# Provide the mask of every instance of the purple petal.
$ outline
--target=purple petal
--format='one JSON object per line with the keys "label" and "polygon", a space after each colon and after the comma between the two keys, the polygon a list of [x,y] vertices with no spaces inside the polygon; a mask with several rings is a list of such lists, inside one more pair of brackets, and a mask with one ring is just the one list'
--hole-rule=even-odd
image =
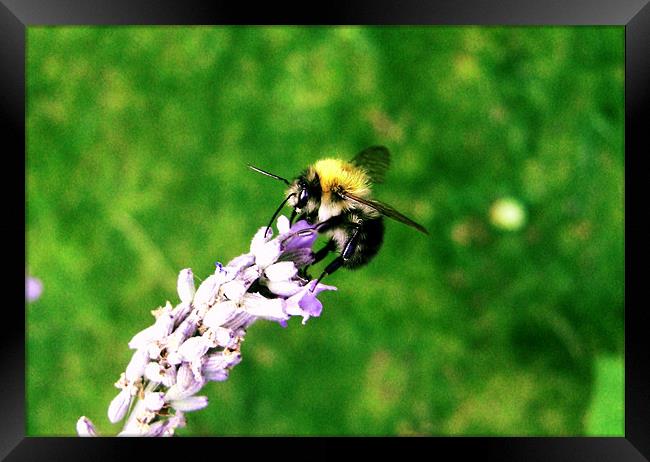
{"label": "purple petal", "polygon": [[191,361],[204,355],[210,347],[208,340],[202,336],[196,336],[188,339],[179,347],[178,352],[185,361]]}
{"label": "purple petal", "polygon": [[115,423],[123,419],[127,411],[132,397],[128,389],[123,389],[111,402],[109,406],[108,413],[108,418],[111,423]]}
{"label": "purple petal", "polygon": [[176,352],[181,344],[191,335],[195,332],[198,326],[198,318],[191,315],[185,318],[185,319],[167,339],[167,347],[169,352]]}
{"label": "purple petal", "polygon": [[94,437],[98,436],[97,432],[92,422],[86,417],[82,415],[77,422],[76,426],[77,434],[81,437]]}
{"label": "purple petal", "polygon": [[282,215],[280,215],[277,219],[276,223],[276,227],[278,230],[278,234],[282,234],[286,233],[290,231],[290,224],[289,220],[286,216]]}
{"label": "purple petal", "polygon": [[269,281],[266,285],[271,292],[281,297],[288,297],[293,295],[302,289],[302,287],[298,281]]}
{"label": "purple petal", "polygon": [[159,383],[163,381],[165,372],[165,368],[156,362],[150,362],[145,368],[144,373],[144,377],[149,380]]}
{"label": "purple petal", "polygon": [[167,387],[170,387],[176,383],[176,367],[172,366],[167,366],[164,370],[161,375],[162,375],[162,384]]}
{"label": "purple petal", "polygon": [[290,229],[291,232],[297,232],[307,228],[309,228],[313,226],[310,224],[305,220],[300,220],[293,224],[293,225]]}
{"label": "purple petal", "polygon": [[180,303],[173,309],[171,313],[174,320],[174,326],[177,326],[185,319],[192,309],[191,303]]}
{"label": "purple petal", "polygon": [[136,334],[129,342],[129,348],[134,349],[138,349],[146,347],[151,342],[161,340],[168,335],[169,335],[173,328],[174,324],[174,317],[172,313],[172,310],[166,307],[160,311],[154,324]]}
{"label": "purple petal", "polygon": [[[151,424],[150,423],[148,430],[141,436],[150,437],[157,437],[161,436],[167,425],[167,421],[160,420]],[[120,436],[130,436],[125,434]]]}
{"label": "purple petal", "polygon": [[224,269],[226,270],[230,269],[231,271],[236,273],[242,269],[250,266],[254,263],[255,259],[254,255],[249,253],[236,257],[230,261]]}
{"label": "purple petal", "polygon": [[222,370],[217,370],[213,371],[205,372],[205,377],[207,381],[214,381],[219,382],[227,380],[229,376],[229,371],[224,369]]}
{"label": "purple petal", "polygon": [[255,262],[259,268],[265,268],[275,262],[281,253],[281,246],[279,240],[272,240],[259,247],[255,253]]}
{"label": "purple petal", "polygon": [[144,401],[145,406],[148,410],[153,411],[157,411],[161,409],[165,404],[164,397],[164,393],[160,392],[149,392],[145,394]]}
{"label": "purple petal", "polygon": [[32,302],[36,300],[41,296],[43,289],[43,285],[40,279],[30,276],[26,278],[26,288],[25,286],[26,299],[28,302]]}
{"label": "purple petal", "polygon": [[260,250],[268,241],[272,236],[273,232],[272,228],[268,230],[267,234],[267,227],[261,227],[256,233],[251,241],[250,249],[250,253],[256,255]]}
{"label": "purple petal", "polygon": [[[227,348],[233,347],[236,343],[235,333],[232,329],[221,327],[216,327],[218,328],[208,330],[204,335],[209,335],[209,339],[213,340],[216,344],[216,346],[221,346]],[[212,335],[207,333],[212,332]]]}
{"label": "purple petal", "polygon": [[208,277],[204,280],[196,291],[193,301],[193,305],[197,307],[203,304],[209,304],[216,295],[218,290],[221,283],[221,279],[214,274]]}
{"label": "purple petal", "polygon": [[246,291],[247,287],[239,280],[233,280],[222,285],[221,289],[226,297],[230,300],[238,302]]}
{"label": "purple petal", "polygon": [[177,374],[176,383],[168,389],[165,395],[165,401],[168,402],[176,400],[180,400],[193,395],[201,389],[205,383],[205,379],[196,380],[190,364],[185,361],[179,368]]}
{"label": "purple petal", "polygon": [[260,275],[260,270],[256,265],[249,267],[244,270],[238,275],[240,280],[244,285],[247,289],[252,285],[254,281],[258,279]]}
{"label": "purple petal", "polygon": [[192,270],[187,268],[180,271],[177,281],[177,291],[179,295],[180,300],[185,304],[189,304],[191,303],[195,293],[195,289],[194,278]]}
{"label": "purple petal", "polygon": [[280,322],[288,319],[289,316],[284,312],[284,304],[282,299],[268,299],[258,293],[247,293],[243,298],[243,307],[248,313],[261,318]]}
{"label": "purple petal", "polygon": [[170,405],[175,409],[179,411],[188,412],[199,410],[207,406],[208,404],[208,398],[205,396],[191,396],[178,400],[170,401]]}
{"label": "purple petal", "polygon": [[271,281],[286,281],[290,280],[297,274],[298,270],[292,261],[283,261],[281,262],[275,263],[267,267],[264,271],[267,278]]}
{"label": "purple petal", "polygon": [[120,433],[116,436],[133,436],[156,437],[166,437],[173,436],[176,428],[185,426],[185,420],[182,412],[178,411],[175,415],[165,420],[160,420],[149,425],[148,430],[144,433],[133,433],[127,430]]}
{"label": "purple petal", "polygon": [[289,261],[293,262],[295,266],[299,268],[312,264],[314,261],[314,253],[311,248],[297,248],[284,251],[278,259],[278,262]]}
{"label": "purple petal", "polygon": [[184,416],[183,412],[177,410],[176,414],[166,420],[166,424],[165,429],[162,434],[162,436],[173,436],[175,429],[186,426],[186,420]]}
{"label": "purple petal", "polygon": [[[334,286],[326,285],[319,282],[313,291],[313,294],[317,296],[321,292],[327,290],[332,290],[336,291],[338,289]],[[308,288],[314,285],[313,281],[308,284]]]}
{"label": "purple petal", "polygon": [[130,382],[134,382],[139,378],[144,375],[145,369],[149,361],[149,356],[148,352],[146,348],[139,348],[133,355],[125,371],[126,379]]}
{"label": "purple petal", "polygon": [[203,320],[203,325],[209,328],[215,329],[221,326],[233,318],[238,308],[236,303],[232,301],[223,301],[225,302],[218,303],[208,310]]}
{"label": "purple petal", "polygon": [[233,367],[241,361],[241,353],[237,352],[225,352],[219,351],[203,358],[203,372],[208,373],[219,371],[223,371],[224,369]]}
{"label": "purple petal", "polygon": [[336,287],[318,283],[312,293],[310,290],[316,283],[315,281],[311,281],[298,292],[287,299],[286,312],[292,315],[299,315],[303,317],[302,323],[305,324],[309,317],[319,317],[322,311],[322,303],[317,299],[317,295],[324,290],[336,290]]}
{"label": "purple petal", "polygon": [[188,389],[191,387],[195,380],[189,364],[185,362],[179,368],[177,372],[177,383],[180,388],[184,389]]}
{"label": "purple petal", "polygon": [[311,248],[314,242],[318,238],[318,233],[314,230],[313,232],[302,235],[296,234],[313,226],[304,220],[300,220],[291,227],[290,234],[285,238],[284,245],[284,250],[286,251],[301,248]]}
{"label": "purple petal", "polygon": [[306,291],[305,295],[300,299],[299,304],[303,311],[311,316],[317,317],[321,315],[322,309],[322,303],[318,300],[314,294],[309,291]]}

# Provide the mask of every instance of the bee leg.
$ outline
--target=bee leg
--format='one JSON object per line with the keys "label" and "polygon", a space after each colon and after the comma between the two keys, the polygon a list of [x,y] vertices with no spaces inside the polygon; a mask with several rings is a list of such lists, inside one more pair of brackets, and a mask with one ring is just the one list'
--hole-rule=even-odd
{"label": "bee leg", "polygon": [[321,222],[314,225],[312,229],[313,229],[320,233],[323,233],[341,224],[342,219],[341,216],[333,216],[326,220]]}
{"label": "bee leg", "polygon": [[325,276],[331,274],[342,266],[344,262],[343,256],[338,256],[338,257],[328,264],[328,265],[323,271],[319,277],[316,282],[310,290],[310,292],[313,292],[315,288]]}
{"label": "bee leg", "polygon": [[343,251],[341,255],[344,261],[348,261],[356,249],[360,227],[355,227],[354,231],[344,247]]}
{"label": "bee leg", "polygon": [[341,220],[340,217],[332,217],[327,220],[313,225],[296,232],[295,235],[300,236],[308,236],[315,231],[318,233],[323,233],[339,225]]}
{"label": "bee leg", "polygon": [[323,271],[314,285],[310,291],[313,292],[314,289],[326,275],[329,275],[341,267],[344,263],[348,261],[353,254],[356,249],[360,227],[356,227],[352,235],[348,240],[340,256],[333,260]]}
{"label": "bee leg", "polygon": [[319,262],[324,258],[326,257],[328,253],[332,251],[336,248],[335,241],[331,240],[323,247],[314,254],[314,261],[310,264],[313,265]]}
{"label": "bee leg", "polygon": [[322,260],[332,251],[336,249],[336,244],[332,239],[325,245],[321,249],[314,253],[314,259],[312,262],[300,269],[299,274],[303,277],[308,279],[312,279],[308,275],[308,271],[307,271],[309,267],[318,263]]}

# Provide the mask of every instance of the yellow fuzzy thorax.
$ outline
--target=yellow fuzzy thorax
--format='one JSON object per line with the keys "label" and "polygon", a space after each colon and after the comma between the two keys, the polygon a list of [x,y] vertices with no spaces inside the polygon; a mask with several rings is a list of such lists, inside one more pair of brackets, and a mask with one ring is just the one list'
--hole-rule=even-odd
{"label": "yellow fuzzy thorax", "polygon": [[370,189],[370,179],[364,170],[349,163],[338,159],[327,158],[317,161],[312,167],[319,177],[321,186],[323,193],[327,193],[336,188],[342,188],[343,190],[363,197],[369,193]]}

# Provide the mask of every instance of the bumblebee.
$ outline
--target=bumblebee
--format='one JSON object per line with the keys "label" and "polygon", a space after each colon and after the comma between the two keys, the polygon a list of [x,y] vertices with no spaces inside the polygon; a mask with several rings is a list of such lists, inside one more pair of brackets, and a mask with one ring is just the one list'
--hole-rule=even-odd
{"label": "bumblebee", "polygon": [[296,217],[306,220],[318,232],[329,237],[327,244],[315,253],[312,265],[322,260],[331,252],[336,251],[339,255],[325,267],[318,281],[342,267],[354,269],[364,266],[377,254],[382,244],[384,235],[384,217],[389,217],[414,228],[425,234],[429,234],[425,228],[399,212],[389,205],[372,198],[372,185],[383,182],[390,163],[390,154],[387,148],[382,146],[372,146],[361,151],[349,161],[331,158],[322,159],[307,167],[292,183],[279,176],[250,165],[250,169],[282,181],[288,186],[287,195],[272,217],[268,229],[282,209],[287,204],[294,208],[289,222],[293,223]]}

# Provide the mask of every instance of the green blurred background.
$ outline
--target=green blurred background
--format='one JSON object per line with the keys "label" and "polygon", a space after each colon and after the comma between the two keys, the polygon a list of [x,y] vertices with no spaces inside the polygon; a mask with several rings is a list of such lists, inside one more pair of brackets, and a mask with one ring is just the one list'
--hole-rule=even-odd
{"label": "green blurred background", "polygon": [[[204,279],[214,266],[246,251],[254,231],[265,224],[283,196],[283,185],[247,170],[248,162],[290,178],[324,154],[349,158],[370,144],[385,144],[394,155],[387,181],[376,188],[376,196],[425,225],[432,234],[428,237],[396,222],[388,222],[384,248],[369,266],[354,272],[341,270],[326,280],[340,290],[322,295],[324,313],[303,326],[294,318],[285,330],[275,323],[259,322],[251,328],[242,349],[244,358],[225,383],[209,383],[204,390],[211,402],[207,409],[189,414],[185,435],[623,435],[624,191],[624,27],[29,27],[27,35],[27,272],[44,281],[42,298],[27,305],[27,434],[32,435],[73,435],[77,418],[86,414],[106,436],[117,433],[121,426],[109,424],[105,411],[118,390],[113,385],[131,357],[128,339],[153,321],[149,311],[169,300],[177,304],[176,275],[185,266]],[[498,211],[495,204],[509,197],[510,209]]]}

